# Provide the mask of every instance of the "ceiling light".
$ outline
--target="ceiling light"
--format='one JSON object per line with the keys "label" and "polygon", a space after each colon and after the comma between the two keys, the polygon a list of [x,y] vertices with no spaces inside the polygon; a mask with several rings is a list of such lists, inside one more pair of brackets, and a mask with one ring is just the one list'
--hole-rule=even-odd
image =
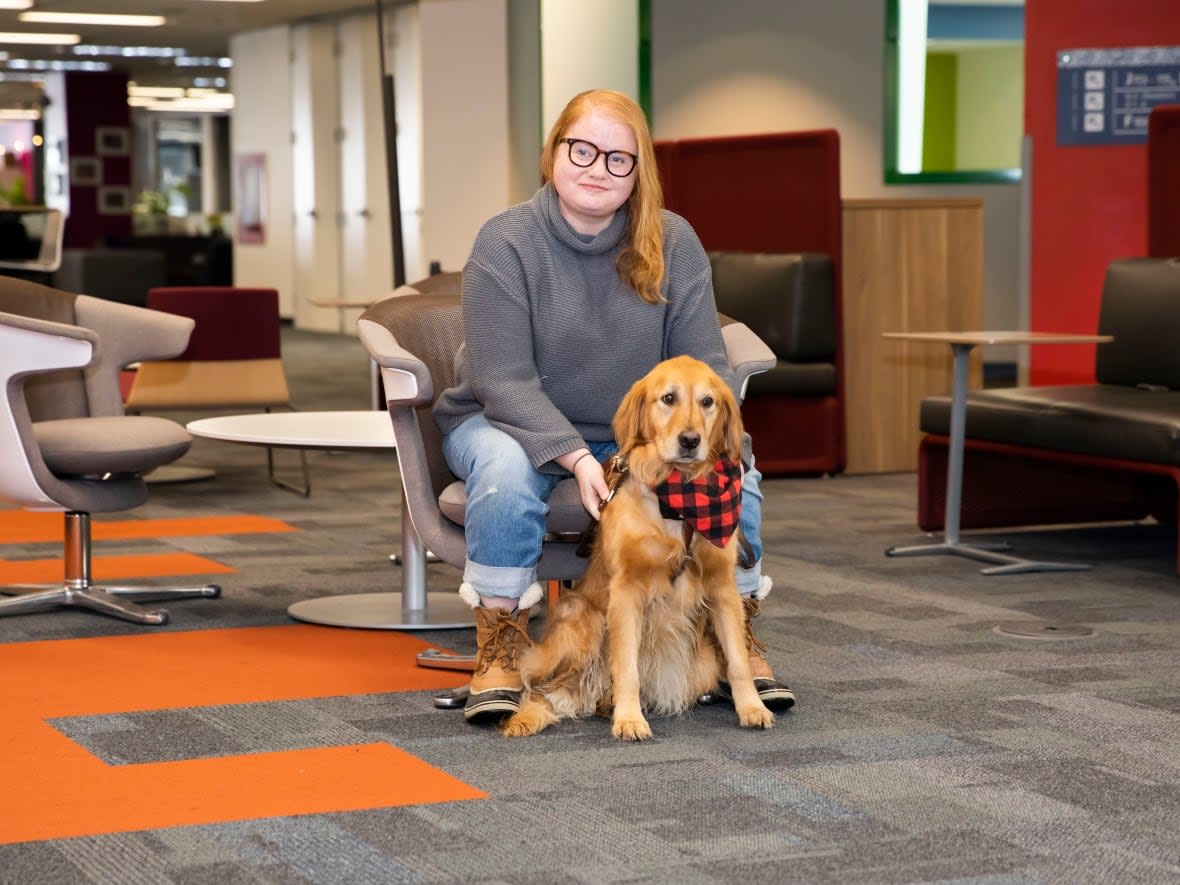
{"label": "ceiling light", "polygon": [[179,67],[215,67],[228,68],[233,66],[232,58],[226,57],[190,56],[180,56],[175,59],[174,64]]}
{"label": "ceiling light", "polygon": [[13,10],[21,10],[31,8],[33,0],[0,0],[0,9]]}
{"label": "ceiling light", "polygon": [[153,27],[165,24],[167,19],[163,16],[147,15],[130,15],[90,13],[42,12],[21,12],[19,19],[26,22],[56,24],[79,24]]}
{"label": "ceiling light", "polygon": [[176,47],[138,46],[109,46],[86,44],[81,44],[73,47],[72,52],[77,55],[135,57],[147,57],[172,58],[184,55],[186,50]]}
{"label": "ceiling light", "polygon": [[0,120],[37,120],[41,116],[40,111],[28,109],[0,109]]}
{"label": "ceiling light", "polygon": [[130,96],[163,98],[164,97],[178,98],[185,96],[185,91],[184,87],[149,86],[143,86],[133,83],[128,83],[128,93]]}
{"label": "ceiling light", "polygon": [[231,110],[234,106],[234,99],[231,93],[219,93],[211,96],[185,97],[170,100],[154,98],[147,96],[129,96],[127,105],[154,111],[217,112],[223,112]]}
{"label": "ceiling light", "polygon": [[19,58],[11,59],[3,63],[10,70],[66,71],[80,71],[103,72],[111,70],[111,65],[105,62],[72,60],[44,59],[30,59]]}
{"label": "ceiling light", "polygon": [[4,32],[0,32],[0,44],[12,44],[16,43],[27,44],[73,45],[80,42],[81,36],[77,34],[49,33]]}

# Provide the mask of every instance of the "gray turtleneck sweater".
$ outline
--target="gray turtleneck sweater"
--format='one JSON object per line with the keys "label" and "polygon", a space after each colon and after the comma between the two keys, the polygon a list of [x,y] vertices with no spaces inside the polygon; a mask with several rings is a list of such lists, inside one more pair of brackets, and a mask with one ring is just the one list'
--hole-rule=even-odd
{"label": "gray turtleneck sweater", "polygon": [[709,364],[733,387],[735,381],[727,362],[713,296],[709,261],[694,231],[681,216],[664,211],[665,303],[647,304],[620,277],[615,265],[627,223],[626,208],[620,209],[606,230],[593,237],[576,233],[561,216],[555,191],[546,183],[531,200],[508,209],[489,220],[480,230],[463,272],[465,344],[456,357],[457,383],[438,398],[433,415],[444,434],[478,411],[520,442],[535,467],[552,473],[560,468],[548,462],[589,442],[611,440],[611,417],[630,386],[663,359],[687,353]]}

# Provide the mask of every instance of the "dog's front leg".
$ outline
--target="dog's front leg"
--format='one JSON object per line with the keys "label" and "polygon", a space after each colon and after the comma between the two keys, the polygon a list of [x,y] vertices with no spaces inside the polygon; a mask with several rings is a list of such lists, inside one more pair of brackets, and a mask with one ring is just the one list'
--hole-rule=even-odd
{"label": "dog's front leg", "polygon": [[714,594],[714,631],[720,643],[726,659],[727,680],[731,688],[734,705],[741,727],[769,729],[773,727],[775,717],[758,696],[754,683],[745,640],[744,620],[745,614],[735,587],[722,585]]}
{"label": "dog's front leg", "polygon": [[638,661],[643,603],[636,591],[612,580],[607,614],[609,659],[613,693],[612,734],[619,740],[639,741],[651,738],[653,733],[641,710]]}

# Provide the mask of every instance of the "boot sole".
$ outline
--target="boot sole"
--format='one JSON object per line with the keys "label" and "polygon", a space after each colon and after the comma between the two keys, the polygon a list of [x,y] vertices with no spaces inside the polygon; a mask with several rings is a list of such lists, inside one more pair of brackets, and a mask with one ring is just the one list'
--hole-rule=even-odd
{"label": "boot sole", "polygon": [[[758,694],[764,705],[772,711],[779,712],[789,709],[795,705],[796,700],[793,691],[787,687],[776,684],[762,684],[761,687],[756,680],[755,685],[758,690]],[[721,682],[713,693],[704,697],[709,697],[709,703],[725,702],[732,703],[732,697],[728,684]]]}
{"label": "boot sole", "polygon": [[475,695],[470,695],[464,708],[464,714],[466,721],[473,723],[496,722],[514,714],[519,710],[519,694],[514,695],[507,692],[496,692],[493,696],[481,698]]}

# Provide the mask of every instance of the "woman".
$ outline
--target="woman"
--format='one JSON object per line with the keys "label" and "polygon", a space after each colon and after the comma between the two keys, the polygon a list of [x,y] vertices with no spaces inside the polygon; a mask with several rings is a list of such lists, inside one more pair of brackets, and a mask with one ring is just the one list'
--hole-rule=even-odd
{"label": "woman", "polygon": [[[444,435],[443,452],[453,472],[467,483],[467,560],[460,595],[476,609],[477,663],[464,715],[473,722],[499,719],[516,711],[522,690],[516,655],[527,641],[528,608],[543,595],[534,575],[545,530],[546,501],[556,482],[574,475],[586,510],[595,518],[608,490],[601,461],[615,450],[610,420],[627,389],[662,359],[685,353],[704,361],[733,385],[714,303],[709,260],[687,221],[662,209],[662,194],[650,134],[641,108],[620,92],[594,90],[575,95],[556,120],[541,154],[542,187],[531,200],[500,213],[482,226],[463,272],[464,349],[457,358],[458,382],[440,396],[433,413]],[[736,576],[750,618],[772,585],[761,573],[760,476],[750,463],[743,480],[741,527],[758,561]],[[764,647],[750,632],[747,640],[759,694],[769,707],[783,709],[795,703],[790,689],[776,682],[762,652]]]}

